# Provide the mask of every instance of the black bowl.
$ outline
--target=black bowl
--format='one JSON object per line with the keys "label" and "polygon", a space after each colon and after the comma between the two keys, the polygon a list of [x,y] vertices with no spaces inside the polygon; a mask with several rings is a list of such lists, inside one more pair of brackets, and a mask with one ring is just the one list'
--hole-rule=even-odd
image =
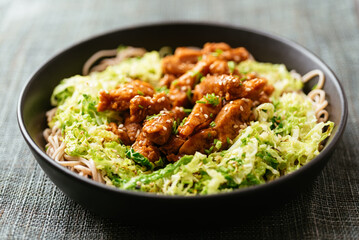
{"label": "black bowl", "polygon": [[[347,119],[347,102],[342,87],[334,74],[320,59],[310,52],[297,44],[277,36],[242,27],[226,26],[214,24],[190,23],[171,23],[136,27],[118,30],[95,37],[77,44],[63,51],[51,59],[33,75],[23,90],[21,94],[18,106],[18,120],[21,131],[32,152],[40,165],[54,183],[69,197],[94,212],[103,216],[118,217],[125,220],[132,216],[154,219],[163,218],[194,218],[205,215],[209,216],[218,213],[226,214],[237,209],[242,213],[251,212],[259,206],[269,207],[279,199],[287,199],[289,193],[298,192],[304,187],[310,185],[315,176],[317,176],[327,162],[343,132]],[[283,63],[290,69],[294,69],[302,75],[313,69],[321,69],[327,78],[324,88],[328,95],[330,119],[335,123],[335,128],[324,149],[317,157],[297,171],[272,182],[231,192],[211,195],[186,197],[182,196],[166,196],[118,189],[95,182],[80,176],[61,166],[44,153],[45,142],[42,136],[42,132],[46,127],[45,112],[50,109],[50,97],[54,88],[61,79],[80,73],[84,62],[95,52],[102,49],[112,49],[121,44],[158,50],[163,46],[201,46],[206,42],[221,42],[225,42],[234,47],[241,46],[246,47],[258,61],[277,63]],[[310,83],[306,88],[310,89],[314,83]]]}

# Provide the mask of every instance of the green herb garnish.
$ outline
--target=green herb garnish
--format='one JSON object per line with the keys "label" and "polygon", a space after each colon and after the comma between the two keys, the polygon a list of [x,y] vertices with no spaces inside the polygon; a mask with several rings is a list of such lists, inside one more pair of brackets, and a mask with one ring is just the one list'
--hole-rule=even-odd
{"label": "green herb garnish", "polygon": [[211,54],[216,57],[222,54],[223,52],[224,51],[220,49],[216,49],[214,53],[213,51]]}
{"label": "green herb garnish", "polygon": [[182,121],[180,125],[178,126],[183,126],[187,120],[187,117],[185,117]]}
{"label": "green herb garnish", "polygon": [[157,91],[155,92],[162,93],[162,92],[168,94],[169,93],[169,89],[165,86],[160,86],[162,87],[159,87],[155,89]]}
{"label": "green herb garnish", "polygon": [[186,92],[186,95],[189,101],[193,100],[192,99],[192,93],[191,88],[188,88]]}
{"label": "green herb garnish", "polygon": [[233,61],[228,61],[227,64],[231,74],[232,72],[233,74],[235,67],[235,62]]}
{"label": "green herb garnish", "polygon": [[172,80],[171,86],[172,84],[174,88],[178,83],[178,80],[177,79],[173,81]]}
{"label": "green herb garnish", "polygon": [[155,115],[147,116],[146,117],[147,122],[148,121],[153,119],[162,115],[163,114],[153,114]]}
{"label": "green herb garnish", "polygon": [[217,106],[220,102],[220,98],[213,93],[212,94],[208,94],[205,96],[203,97],[209,102],[207,103],[214,105],[212,106]]}
{"label": "green herb garnish", "polygon": [[214,147],[215,146],[211,146],[208,150],[206,149],[204,150],[207,155],[208,153],[208,155],[213,151]]}
{"label": "green herb garnish", "polygon": [[183,112],[187,113],[191,113],[192,111],[192,109],[185,109],[184,107]]}
{"label": "green herb garnish", "polygon": [[175,136],[176,135],[178,134],[178,124],[176,120],[173,122],[172,128],[172,132]]}

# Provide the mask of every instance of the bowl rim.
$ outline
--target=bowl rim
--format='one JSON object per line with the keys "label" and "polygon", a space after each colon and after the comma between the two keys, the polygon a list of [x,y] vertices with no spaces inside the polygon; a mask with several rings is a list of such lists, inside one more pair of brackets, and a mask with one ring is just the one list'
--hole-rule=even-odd
{"label": "bowl rim", "polygon": [[[294,41],[276,34],[240,25],[226,24],[213,22],[191,21],[168,21],[155,23],[139,24],[117,28],[112,30],[90,36],[74,43],[53,55],[42,64],[31,76],[27,81],[20,94],[17,106],[17,117],[18,125],[23,136],[29,147],[50,164],[55,169],[62,172],[74,180],[79,181],[83,184],[88,184],[94,187],[117,194],[126,195],[130,197],[157,198],[169,200],[178,200],[182,199],[193,200],[213,199],[220,198],[227,196],[242,195],[249,195],[261,191],[267,190],[281,185],[290,180],[294,180],[314,166],[324,160],[333,149],[343,134],[347,122],[348,114],[348,105],[345,93],[341,84],[337,77],[331,69],[323,60],[303,46]],[[266,37],[286,45],[302,53],[308,58],[317,63],[321,69],[326,71],[334,81],[332,82],[339,95],[339,100],[343,110],[340,117],[340,122],[336,132],[331,141],[315,158],[297,170],[272,181],[262,184],[233,190],[233,191],[202,195],[192,195],[188,196],[182,195],[171,195],[152,193],[121,189],[101,183],[96,182],[92,180],[81,176],[64,167],[59,164],[40,149],[30,135],[25,125],[23,116],[24,96],[29,90],[30,86],[44,70],[55,60],[78,46],[105,36],[128,30],[137,30],[142,28],[161,27],[175,27],[181,25],[225,28],[236,30]]]}

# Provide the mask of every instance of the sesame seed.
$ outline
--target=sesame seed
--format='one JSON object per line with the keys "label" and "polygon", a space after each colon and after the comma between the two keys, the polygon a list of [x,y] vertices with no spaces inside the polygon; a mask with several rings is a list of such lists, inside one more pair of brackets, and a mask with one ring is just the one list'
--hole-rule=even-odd
{"label": "sesame seed", "polygon": [[250,88],[246,88],[244,89],[248,92],[252,90]]}
{"label": "sesame seed", "polygon": [[123,128],[124,126],[125,125],[121,124],[117,127],[119,128]]}
{"label": "sesame seed", "polygon": [[136,139],[140,133],[140,132],[139,128],[136,133],[136,137],[135,135]]}
{"label": "sesame seed", "polygon": [[166,131],[167,131],[167,127],[163,126],[163,130]]}
{"label": "sesame seed", "polygon": [[238,125],[236,123],[233,127],[236,129],[237,127],[238,129]]}
{"label": "sesame seed", "polygon": [[240,106],[240,110],[243,111],[244,111],[243,106]]}
{"label": "sesame seed", "polygon": [[171,120],[169,119],[166,120],[167,123],[171,123]]}
{"label": "sesame seed", "polygon": [[208,116],[207,113],[206,115],[205,113],[204,116],[207,120]]}
{"label": "sesame seed", "polygon": [[197,114],[194,114],[194,116],[199,116],[199,113],[195,113]]}

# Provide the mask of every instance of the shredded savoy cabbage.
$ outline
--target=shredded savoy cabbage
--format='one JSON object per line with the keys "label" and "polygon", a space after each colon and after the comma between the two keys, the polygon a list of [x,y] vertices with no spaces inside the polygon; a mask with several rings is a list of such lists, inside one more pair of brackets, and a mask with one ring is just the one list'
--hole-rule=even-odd
{"label": "shredded savoy cabbage", "polygon": [[57,109],[56,115],[49,124],[50,128],[56,126],[61,129],[66,148],[66,154],[93,160],[97,169],[104,173],[106,184],[125,189],[175,195],[185,195],[208,194],[231,191],[235,189],[261,184],[291,173],[307,163],[319,154],[320,143],[329,136],[334,126],[334,122],[317,123],[312,102],[300,91],[303,87],[301,81],[293,77],[283,64],[260,63],[255,61],[245,61],[235,66],[241,73],[255,72],[264,77],[275,87],[275,91],[271,97],[272,103],[265,103],[258,106],[255,110],[256,121],[251,122],[249,126],[240,132],[229,149],[207,155],[199,153],[185,156],[176,162],[165,165],[162,159],[154,163],[149,162],[146,158],[121,143],[117,135],[106,129],[107,124],[113,121],[122,121],[117,112],[111,111],[97,112],[98,93],[101,89],[110,90],[119,84],[128,82],[130,78],[137,78],[148,82],[157,87],[161,74],[161,59],[158,52],[152,51],[139,58],[128,59],[115,66],[108,67],[105,71],[98,73],[93,73],[88,76],[76,76],[62,80],[60,84],[54,89],[51,102]]}

